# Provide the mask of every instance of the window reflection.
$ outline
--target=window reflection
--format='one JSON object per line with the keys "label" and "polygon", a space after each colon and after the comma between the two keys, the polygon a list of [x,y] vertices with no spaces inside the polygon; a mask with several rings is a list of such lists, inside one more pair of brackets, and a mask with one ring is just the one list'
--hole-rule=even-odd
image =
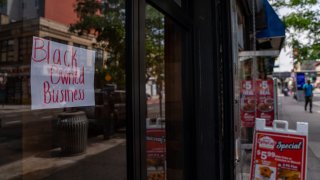
{"label": "window reflection", "polygon": [[[277,88],[274,88],[273,79],[271,78],[273,65],[274,61],[269,57],[264,57],[258,56],[254,58],[245,56],[242,55],[240,63],[240,74],[239,72],[240,80],[239,88],[240,98],[240,109],[241,133],[240,137],[241,141],[241,173],[250,175],[250,163],[251,157],[255,123],[255,118],[262,118],[266,119],[266,126],[272,126],[272,122],[275,118],[275,113],[274,92]],[[253,72],[254,70],[253,61],[256,61],[257,65],[256,71],[257,75],[257,78],[253,78]]]}
{"label": "window reflection", "polygon": [[148,179],[183,179],[184,161],[183,157],[184,153],[183,144],[183,131],[182,108],[181,70],[182,56],[182,34],[183,30],[171,20],[150,6],[147,6],[146,11],[146,92],[147,102],[146,137],[147,175]]}
{"label": "window reflection", "polygon": [[[53,0],[43,0],[25,1],[5,0],[0,2],[0,155],[0,179],[64,179],[72,177],[72,179],[126,179],[126,143],[125,134],[126,130],[125,101],[124,39],[125,35],[124,23],[125,15],[124,0],[108,1],[74,0],[67,0],[62,3],[58,3]],[[92,106],[31,110],[32,99],[31,94],[31,57],[33,42],[33,36],[61,44],[60,49],[67,46],[95,51],[94,80],[94,93],[95,105]],[[99,19],[88,26],[79,26],[85,24],[84,19],[95,19]],[[102,32],[101,29],[108,30]],[[74,88],[70,85],[70,89]]]}
{"label": "window reflection", "polygon": [[147,6],[146,12],[146,67],[147,65],[146,74],[146,87],[147,107],[146,126],[147,130],[146,134],[147,162],[147,174],[148,180],[153,179],[164,180],[167,176],[166,148],[165,111],[165,101],[164,64],[164,16],[156,10],[150,6]]}

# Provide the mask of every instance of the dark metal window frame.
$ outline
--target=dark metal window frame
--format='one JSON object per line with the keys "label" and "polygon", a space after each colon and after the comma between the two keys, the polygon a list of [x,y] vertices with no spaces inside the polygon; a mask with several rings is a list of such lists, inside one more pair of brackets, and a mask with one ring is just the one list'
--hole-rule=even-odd
{"label": "dark metal window frame", "polygon": [[[191,49],[192,33],[191,18],[188,18],[187,13],[173,1],[169,0],[158,1],[152,0],[139,0],[135,1],[127,1],[126,8],[126,62],[127,112],[127,179],[142,180],[146,179],[146,152],[145,139],[146,127],[144,119],[145,119],[146,100],[145,87],[145,49],[144,45],[145,37],[145,8],[147,3],[151,5],[173,20],[186,30],[187,36],[184,44],[186,49]],[[189,147],[194,147],[192,138],[195,137],[192,129],[195,118],[191,118],[194,115],[192,106],[194,101],[193,82],[193,76],[192,51],[184,51],[184,57],[185,57],[182,69],[183,78],[182,82],[184,91],[183,97],[190,97],[183,99],[183,106],[184,112],[183,117],[189,117],[185,119],[186,122],[183,128],[185,133],[185,139],[187,139],[185,146],[185,159],[189,159],[185,164],[184,178],[192,180],[195,173],[191,168],[195,159],[193,148]]]}
{"label": "dark metal window frame", "polygon": [[144,74],[145,66],[145,49],[144,45],[145,31],[145,9],[146,3],[151,5],[183,27],[187,33],[186,45],[187,51],[183,53],[189,58],[182,66],[183,73],[182,85],[184,90],[183,101],[184,117],[186,121],[184,131],[189,133],[186,137],[185,173],[184,178],[192,180],[197,179],[201,180],[213,178],[222,179],[234,179],[234,167],[233,102],[233,79],[232,48],[230,13],[230,0],[222,1],[203,0],[195,1],[183,1],[182,8],[171,0],[137,0],[126,2],[126,54],[127,130],[127,178],[135,180],[146,180],[146,156],[145,137],[146,133],[145,120],[145,78]]}
{"label": "dark metal window frame", "polygon": [[196,163],[195,168],[197,172],[196,179],[222,179],[231,180],[235,178],[234,167],[234,149],[233,104],[233,71],[231,27],[230,8],[230,0],[196,0],[193,5],[194,49],[195,75],[195,88],[196,126]]}
{"label": "dark metal window frame", "polygon": [[[10,38],[12,39],[8,39],[2,40],[0,42],[0,63],[16,63],[17,61],[18,60],[13,57],[15,42],[16,44],[15,39],[14,39]],[[5,54],[5,59],[2,59],[2,55]],[[8,42],[13,42],[13,44],[11,44]]]}
{"label": "dark metal window frame", "polygon": [[141,160],[145,159],[145,155],[142,151],[146,149],[144,142],[146,125],[140,120],[146,115],[141,114],[144,104],[143,99],[145,99],[145,93],[143,89],[144,74],[140,72],[144,69],[143,61],[145,52],[144,47],[144,28],[145,6],[145,0],[134,0],[136,1],[127,0],[126,3],[126,98],[126,122],[127,126],[126,130],[127,136],[127,179],[132,180],[142,180],[146,179],[146,175],[145,171],[146,167],[146,162]]}

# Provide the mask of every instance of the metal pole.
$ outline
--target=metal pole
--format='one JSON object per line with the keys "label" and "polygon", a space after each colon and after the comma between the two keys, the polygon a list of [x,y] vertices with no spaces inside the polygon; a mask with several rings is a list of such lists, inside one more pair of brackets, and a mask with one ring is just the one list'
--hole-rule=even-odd
{"label": "metal pole", "polygon": [[253,34],[252,32],[253,38],[252,37],[253,43],[253,54],[254,52],[253,56],[252,71],[252,79],[255,81],[258,77],[257,66],[256,49],[256,32],[255,15],[255,0],[252,0],[252,19],[253,23],[252,21]]}
{"label": "metal pole", "polygon": [[[256,95],[256,89],[257,71],[257,66],[256,49],[256,32],[255,15],[255,0],[252,0],[252,31],[253,53],[252,64],[251,73],[253,85],[254,94]],[[251,142],[252,144],[253,138],[254,127],[248,129],[249,135],[248,139],[250,144]],[[255,111],[254,116],[256,119],[257,114],[257,110],[256,112],[257,106],[257,100],[255,96],[256,101],[255,102]],[[255,119],[253,120],[255,121]]]}

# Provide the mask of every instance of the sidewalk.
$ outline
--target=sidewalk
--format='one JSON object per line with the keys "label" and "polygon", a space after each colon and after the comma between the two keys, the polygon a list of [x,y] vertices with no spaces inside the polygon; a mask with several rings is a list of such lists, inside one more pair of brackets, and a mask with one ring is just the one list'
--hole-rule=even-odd
{"label": "sidewalk", "polygon": [[[320,174],[320,110],[319,101],[313,102],[313,113],[309,113],[309,111],[304,111],[304,102],[298,102],[291,97],[287,97],[279,96],[279,107],[278,105],[279,112],[279,120],[287,120],[289,123],[289,129],[296,129],[296,122],[308,122],[309,124],[308,148],[307,169],[307,180],[319,180]],[[316,99],[318,98],[313,98]]]}
{"label": "sidewalk", "polygon": [[17,113],[21,112],[25,112],[30,111],[31,107],[30,105],[4,105],[0,104],[0,114],[9,114],[19,112]]}
{"label": "sidewalk", "polygon": [[[313,103],[313,113],[309,113],[309,111],[304,111],[304,102],[299,102],[295,100],[292,96],[284,96],[279,92],[278,101],[279,120],[284,120],[288,121],[289,125],[289,129],[296,129],[296,122],[308,122],[309,124],[308,149],[307,156],[307,180],[319,180],[320,174],[320,99],[320,94],[313,99],[317,100]],[[244,180],[249,180],[250,176],[251,151],[242,150],[242,161],[240,165],[241,173],[242,171],[241,178]]]}
{"label": "sidewalk", "polygon": [[109,140],[103,140],[103,137],[98,136],[93,138],[88,139],[88,144],[86,152],[80,155],[70,156],[59,156],[60,149],[57,148],[42,152],[37,153],[27,156],[23,154],[17,159],[0,166],[0,179],[24,179],[26,180],[43,179],[87,179],[93,178],[101,180],[106,179],[121,180],[126,179],[126,149],[125,145],[126,141],[123,137],[116,136]]}

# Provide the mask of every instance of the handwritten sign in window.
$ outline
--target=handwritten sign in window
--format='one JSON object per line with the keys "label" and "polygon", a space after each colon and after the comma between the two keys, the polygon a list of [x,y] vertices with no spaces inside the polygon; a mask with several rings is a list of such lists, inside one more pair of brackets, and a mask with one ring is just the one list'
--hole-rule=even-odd
{"label": "handwritten sign in window", "polygon": [[68,45],[58,43],[37,37],[33,37],[33,42],[31,62],[31,83],[32,109],[44,109],[68,107],[91,106],[95,105],[94,94],[94,69],[95,51],[75,47]]}

